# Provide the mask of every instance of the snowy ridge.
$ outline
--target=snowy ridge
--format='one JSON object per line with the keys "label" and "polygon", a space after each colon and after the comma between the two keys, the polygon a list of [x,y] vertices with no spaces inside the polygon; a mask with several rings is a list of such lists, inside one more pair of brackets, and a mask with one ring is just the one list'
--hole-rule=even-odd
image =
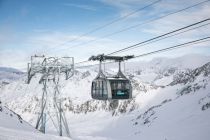
{"label": "snowy ridge", "polygon": [[[193,55],[190,55],[172,59],[166,58],[161,58],[155,59],[149,62],[134,62],[126,64],[126,74],[132,82],[134,99],[131,100],[121,101],[117,104],[106,101],[91,100],[90,93],[91,82],[97,74],[96,68],[90,69],[77,70],[74,77],[67,81],[63,79],[61,82],[62,96],[64,100],[63,105],[70,128],[73,139],[89,139],[118,140],[129,139],[166,140],[187,139],[196,140],[198,139],[207,140],[210,136],[209,132],[210,128],[209,118],[210,114],[210,57]],[[4,101],[6,106],[18,113],[27,121],[34,126],[36,121],[43,86],[38,84],[39,76],[34,77],[29,85],[25,84],[26,76],[0,88],[0,99]],[[114,68],[112,64],[106,67],[108,73],[112,73]]]}

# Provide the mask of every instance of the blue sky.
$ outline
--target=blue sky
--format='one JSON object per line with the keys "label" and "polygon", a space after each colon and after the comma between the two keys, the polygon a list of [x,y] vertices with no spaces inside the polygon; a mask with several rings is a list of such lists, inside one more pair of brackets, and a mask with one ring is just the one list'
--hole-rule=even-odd
{"label": "blue sky", "polygon": [[[175,15],[162,19],[153,23],[148,24],[108,37],[101,39],[100,38],[106,35],[140,23],[153,18],[172,12],[202,1],[203,0],[187,0],[183,1],[179,0],[164,0],[121,21],[115,23],[103,29],[83,37],[76,41],[68,43],[68,41],[76,38],[82,34],[122,16],[151,3],[155,1],[155,0],[86,0],[0,0],[0,66],[5,66],[14,67],[22,69],[26,69],[26,64],[32,54],[45,54],[49,56],[74,56],[76,61],[86,60],[89,56],[104,53],[108,53],[121,48],[137,43],[156,36],[201,20],[210,17],[210,2],[204,4]],[[131,54],[139,54],[181,43],[210,35],[208,32],[209,26],[207,27],[178,36],[152,44],[151,46],[143,47],[120,54],[118,55]],[[175,57],[186,54],[197,53],[204,55],[210,54],[209,44],[205,43],[198,47],[187,48],[161,54],[149,57],[147,59],[151,59],[154,57],[160,57],[164,56],[169,57]],[[97,41],[80,46],[77,44],[85,43],[95,39],[100,39]]]}

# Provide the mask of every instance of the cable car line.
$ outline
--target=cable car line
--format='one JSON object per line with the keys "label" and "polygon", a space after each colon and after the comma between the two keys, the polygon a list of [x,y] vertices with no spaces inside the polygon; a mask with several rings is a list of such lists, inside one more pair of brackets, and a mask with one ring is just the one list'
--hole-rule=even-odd
{"label": "cable car line", "polygon": [[[136,46],[132,48],[128,48],[127,50],[123,50],[126,51],[137,48],[142,46],[146,46],[145,45],[153,43],[164,39],[178,35],[183,33],[197,29],[205,26],[210,25],[210,23],[206,23],[208,24],[204,24],[190,29],[180,32],[176,33],[177,34],[172,34],[172,35],[161,38],[157,40],[155,40],[151,42],[149,42],[145,44],[139,45],[141,46]],[[123,52],[124,51],[122,51],[122,52]]]}
{"label": "cable car line", "polygon": [[149,20],[145,22],[134,25],[127,28],[125,28],[121,30],[108,34],[105,35],[99,38],[91,40],[87,42],[79,44],[73,45],[75,46],[70,46],[67,48],[61,49],[58,51],[66,50],[70,48],[75,47],[81,46],[97,41],[103,39],[107,37],[109,37],[122,32],[138,27],[142,25],[147,25],[145,24],[151,23],[164,18],[178,13],[182,12],[195,7],[201,5],[210,1],[210,0],[205,0],[207,1],[203,1],[190,6],[184,8],[173,12],[171,12],[165,15],[152,19]]}
{"label": "cable car line", "polygon": [[187,26],[174,30],[159,36],[155,37],[139,43],[135,44],[119,50],[113,52],[108,54],[108,55],[112,55],[119,52],[132,48],[136,46],[139,46],[140,45],[154,40],[168,35],[174,33],[188,28],[202,23],[210,20],[210,18],[206,18],[208,19],[205,19],[201,21],[197,22]]}
{"label": "cable car line", "polygon": [[[210,39],[210,36],[209,36],[207,37],[206,37],[199,39],[191,41],[184,43],[169,47],[162,49],[161,49],[147,53],[142,54],[135,56],[133,56],[135,57],[130,59],[133,59],[146,56],[154,54],[160,53],[164,51],[167,51],[177,49],[184,47],[186,47],[190,45],[199,44],[205,42],[209,42],[210,40],[207,39]],[[96,66],[100,64],[91,64],[93,65],[79,66],[74,68],[86,68]],[[105,64],[116,63],[114,62],[107,62],[109,63],[105,63]]]}
{"label": "cable car line", "polygon": [[[177,35],[193,30],[209,25],[210,23],[205,24],[192,28],[189,27],[191,27],[195,26],[210,20],[210,18],[205,19],[200,21],[186,26],[175,30],[169,32],[158,36],[147,40],[136,44],[132,45],[116,51],[112,52],[106,55],[110,55],[115,54],[119,52],[126,51],[129,49],[132,49],[142,46],[156,42],[170,37]],[[74,64],[77,64],[89,62],[90,61],[86,60],[84,61],[82,61]],[[183,31],[181,30],[183,30],[188,28],[191,28],[190,29]],[[180,32],[178,31],[182,31],[183,32]],[[174,34],[172,33],[176,33],[176,34]],[[179,32],[177,33],[175,32]],[[171,34],[173,35],[170,35]],[[168,36],[169,35],[171,36]]]}
{"label": "cable car line", "polygon": [[210,40],[206,40],[209,39],[210,39],[210,36],[203,38],[196,40],[195,40],[181,44],[177,45],[162,49],[147,53],[135,56],[135,58],[142,57],[158,53],[165,51],[166,51],[179,48],[183,47],[187,47],[185,46],[192,44],[197,44],[205,42],[210,41]]}
{"label": "cable car line", "polygon": [[145,6],[131,12],[121,17],[115,19],[109,22],[97,27],[96,28],[89,31],[83,34],[82,34],[79,36],[75,38],[60,44],[59,44],[52,48],[50,49],[54,49],[60,46],[62,46],[68,43],[70,43],[78,40],[84,37],[97,31],[102,29],[115,23],[125,19],[139,12],[140,11],[141,11],[158,3],[162,1],[163,0],[157,0]]}

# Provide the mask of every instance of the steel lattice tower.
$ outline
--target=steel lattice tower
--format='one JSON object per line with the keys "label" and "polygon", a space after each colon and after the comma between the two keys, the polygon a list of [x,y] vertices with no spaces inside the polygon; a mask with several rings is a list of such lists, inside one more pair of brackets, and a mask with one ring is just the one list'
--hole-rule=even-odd
{"label": "steel lattice tower", "polygon": [[[44,85],[43,86],[43,91],[41,101],[40,111],[39,114],[35,128],[44,133],[45,133],[46,123],[47,123],[46,119],[47,117],[51,119],[60,136],[63,136],[63,130],[65,131],[67,136],[70,137],[70,133],[67,121],[66,120],[65,114],[62,108],[62,100],[60,97],[60,87],[59,82],[61,74],[64,74],[66,80],[73,76],[74,72],[74,58],[72,57],[62,57],[60,58],[56,57],[52,57],[38,56],[36,55],[31,57],[31,61],[28,65],[28,78],[27,83],[29,84],[33,76],[37,74],[37,73],[41,74],[41,77],[39,83]],[[56,122],[55,120],[50,114],[50,108],[52,111],[52,106],[50,106],[50,103],[52,103],[54,112],[56,117]],[[50,91],[48,85],[51,81],[53,83],[52,90],[53,92]]]}

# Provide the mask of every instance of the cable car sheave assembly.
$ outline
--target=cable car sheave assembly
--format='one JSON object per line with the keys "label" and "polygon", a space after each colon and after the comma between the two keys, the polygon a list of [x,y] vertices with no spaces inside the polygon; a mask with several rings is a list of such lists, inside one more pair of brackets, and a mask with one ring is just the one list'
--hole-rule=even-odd
{"label": "cable car sheave assembly", "polygon": [[[99,61],[99,70],[98,74],[94,80],[92,81],[91,94],[91,95],[93,99],[102,100],[114,100],[127,99],[131,99],[132,97],[132,88],[130,80],[122,73],[121,68],[121,62],[135,57],[133,55],[127,56],[109,56],[102,54],[96,56],[92,56],[89,58],[89,62],[91,60],[95,61]],[[115,76],[109,77],[104,74],[101,68],[101,65],[103,61],[107,61],[105,60],[114,60],[114,61],[119,63],[119,67],[118,72]]]}

